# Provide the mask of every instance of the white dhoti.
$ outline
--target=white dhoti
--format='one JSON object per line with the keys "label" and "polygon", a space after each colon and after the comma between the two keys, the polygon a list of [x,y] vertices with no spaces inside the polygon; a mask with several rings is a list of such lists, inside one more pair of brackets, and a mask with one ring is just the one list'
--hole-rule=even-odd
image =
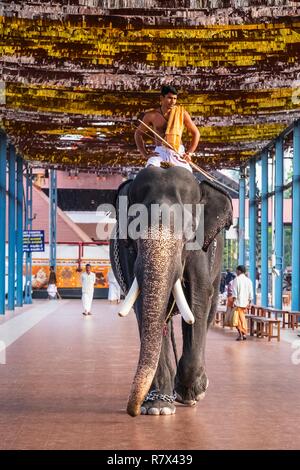
{"label": "white dhoti", "polygon": [[108,300],[111,301],[119,301],[121,296],[120,287],[117,282],[110,282],[109,285]]}
{"label": "white dhoti", "polygon": [[88,273],[86,272],[81,275],[82,291],[82,301],[85,314],[86,313],[90,313],[91,311],[92,302],[94,293],[94,285],[96,281],[96,278],[95,273],[92,272]]}
{"label": "white dhoti", "polygon": [[93,301],[94,290],[90,292],[83,292],[82,295],[82,301],[84,312],[91,312],[92,301]]}
{"label": "white dhoti", "polygon": [[[184,159],[180,159],[176,153],[172,150],[164,146],[156,146],[154,152],[159,155],[148,158],[146,165],[146,167],[152,165],[160,168],[160,162],[167,162],[173,165],[178,166],[185,168],[192,173],[192,169],[188,163]],[[179,149],[179,154],[185,154],[185,149],[182,144]]]}
{"label": "white dhoti", "polygon": [[119,285],[115,277],[112,269],[110,269],[108,273],[108,285],[109,283],[108,300],[111,301],[119,301],[120,299],[121,294],[121,290]]}
{"label": "white dhoti", "polygon": [[47,291],[49,298],[54,299],[57,297],[57,288],[55,284],[49,284],[47,290]]}

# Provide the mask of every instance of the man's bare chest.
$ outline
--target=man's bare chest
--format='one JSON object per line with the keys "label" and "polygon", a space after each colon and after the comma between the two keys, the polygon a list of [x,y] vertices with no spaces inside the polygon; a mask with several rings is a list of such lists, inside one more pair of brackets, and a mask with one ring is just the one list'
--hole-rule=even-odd
{"label": "man's bare chest", "polygon": [[167,124],[168,124],[167,120],[162,116],[160,116],[157,112],[156,115],[154,119],[153,120],[152,124],[154,128],[160,135],[164,135],[167,128]]}

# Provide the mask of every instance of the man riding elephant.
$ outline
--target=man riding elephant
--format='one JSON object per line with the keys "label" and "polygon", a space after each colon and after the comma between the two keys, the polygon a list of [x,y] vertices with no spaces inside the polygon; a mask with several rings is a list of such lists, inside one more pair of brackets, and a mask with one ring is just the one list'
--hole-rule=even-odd
{"label": "man riding elephant", "polygon": [[[198,145],[200,136],[199,131],[193,122],[189,114],[183,107],[177,104],[177,90],[172,86],[164,85],[161,90],[160,99],[161,103],[158,108],[146,112],[141,123],[135,133],[135,139],[137,147],[144,158],[148,160],[146,166],[161,166],[162,162],[168,163],[175,166],[181,166],[192,172],[189,162]],[[148,128],[152,128],[154,132],[154,138],[156,146],[153,153],[148,153],[146,149],[143,137]],[[192,138],[187,150],[183,146],[181,138],[184,127],[186,127]]]}

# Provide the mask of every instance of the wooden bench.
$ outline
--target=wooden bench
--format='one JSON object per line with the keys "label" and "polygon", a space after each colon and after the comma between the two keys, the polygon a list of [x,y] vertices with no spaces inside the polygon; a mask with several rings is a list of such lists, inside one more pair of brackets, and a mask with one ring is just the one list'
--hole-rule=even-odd
{"label": "wooden bench", "polygon": [[216,312],[214,320],[213,325],[217,325],[222,322],[222,314],[225,313],[218,310],[216,311],[218,312]]}
{"label": "wooden bench", "polygon": [[[277,338],[277,341],[280,341],[280,320],[275,318],[268,318],[261,315],[257,315],[247,314],[245,315],[249,322],[249,328],[250,336],[254,336],[256,334],[257,337],[268,337],[268,341],[271,341],[272,338]],[[274,325],[277,326],[277,334],[274,334],[274,328],[273,330]]]}
{"label": "wooden bench", "polygon": [[279,316],[280,318],[281,316],[282,324],[282,328],[289,327],[287,328],[291,328],[294,330],[295,327],[298,328],[300,319],[300,312],[296,311],[282,310],[270,307],[263,307],[265,314],[268,318],[272,318],[272,314],[277,320]]}
{"label": "wooden bench", "polygon": [[288,311],[288,327],[292,328],[293,331],[295,327],[298,328],[300,319],[300,312],[298,311]]}

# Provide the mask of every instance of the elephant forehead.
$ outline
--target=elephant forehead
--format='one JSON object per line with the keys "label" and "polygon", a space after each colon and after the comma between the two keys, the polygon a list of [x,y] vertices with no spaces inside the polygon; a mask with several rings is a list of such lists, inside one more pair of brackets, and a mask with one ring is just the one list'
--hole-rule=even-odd
{"label": "elephant forehead", "polygon": [[132,202],[156,202],[160,203],[164,202],[168,203],[180,202],[186,204],[194,203],[200,201],[200,191],[199,184],[191,173],[184,169],[180,168],[161,169],[159,168],[151,167],[143,170],[138,174],[131,187],[130,195],[131,195]]}

